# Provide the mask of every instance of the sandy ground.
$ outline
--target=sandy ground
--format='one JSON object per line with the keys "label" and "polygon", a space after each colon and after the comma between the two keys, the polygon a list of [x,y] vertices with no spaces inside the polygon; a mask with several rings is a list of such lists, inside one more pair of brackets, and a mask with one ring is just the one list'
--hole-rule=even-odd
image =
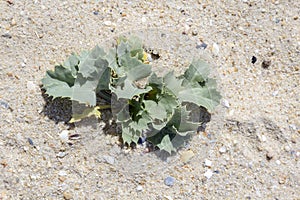
{"label": "sandy ground", "polygon": [[[164,3],[156,1],[109,1],[103,0],[61,1],[57,0],[49,1],[40,0],[30,1],[0,0],[0,7],[0,153],[0,199],[253,199],[300,199],[300,88],[300,5],[299,1],[276,0],[260,1],[245,0],[213,1],[177,1],[171,0]],[[110,134],[103,134],[103,121],[92,126],[79,125],[70,130],[68,134],[77,134],[81,137],[67,142],[62,142],[59,133],[69,128],[58,115],[69,112],[68,107],[63,109],[56,107],[60,102],[51,107],[47,107],[39,86],[46,70],[52,69],[56,63],[61,63],[70,53],[92,48],[97,44],[102,44],[125,32],[139,29],[145,32],[153,28],[166,33],[175,33],[184,37],[189,37],[196,41],[189,46],[192,49],[203,43],[207,44],[205,52],[218,76],[219,84],[224,97],[223,102],[215,112],[205,132],[214,138],[209,140],[205,135],[196,135],[188,148],[196,154],[188,163],[183,163],[180,157],[181,152],[165,160],[161,159],[158,153],[144,153],[140,150],[121,149],[117,142],[118,138]],[[166,186],[165,179],[170,176],[176,179],[172,186]],[[45,115],[45,111],[57,113],[53,120]],[[255,63],[251,63],[253,55],[258,59]]]}

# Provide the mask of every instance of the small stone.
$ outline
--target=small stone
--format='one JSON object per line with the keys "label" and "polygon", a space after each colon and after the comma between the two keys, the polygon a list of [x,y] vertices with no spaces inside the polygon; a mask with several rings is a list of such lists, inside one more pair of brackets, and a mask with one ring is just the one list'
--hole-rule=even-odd
{"label": "small stone", "polygon": [[6,109],[9,109],[10,107],[8,103],[4,101],[0,100],[0,106]]}
{"label": "small stone", "polygon": [[202,42],[201,44],[197,44],[196,47],[198,49],[206,49],[208,45],[206,43]]}
{"label": "small stone", "polygon": [[268,60],[264,60],[262,63],[262,68],[265,69],[269,68],[270,64],[271,66],[271,61]]}
{"label": "small stone", "polygon": [[277,160],[275,161],[277,165],[280,165],[281,163],[281,161],[279,160]]}
{"label": "small stone", "polygon": [[211,161],[207,159],[205,159],[205,166],[207,167],[211,167],[212,165],[212,161]]}
{"label": "small stone", "polygon": [[33,140],[31,138],[27,138],[29,144],[33,146],[34,146]]}
{"label": "small stone", "polygon": [[273,92],[272,95],[273,97],[274,95],[274,97],[278,95],[279,91],[277,90]]}
{"label": "small stone", "polygon": [[210,179],[213,175],[213,171],[209,169],[204,173],[204,176],[208,179]]}
{"label": "small stone", "polygon": [[138,185],[136,189],[138,192],[139,192],[143,191],[143,187],[140,185]]}
{"label": "small stone", "polygon": [[296,131],[297,129],[297,128],[295,124],[289,124],[289,126],[292,130]]}
{"label": "small stone", "polygon": [[10,39],[13,37],[8,33],[4,33],[6,34],[3,34],[0,36]]}
{"label": "small stone", "polygon": [[189,150],[188,151],[184,151],[181,155],[180,157],[182,162],[187,163],[193,156],[194,158],[194,154],[195,155],[193,151]]}
{"label": "small stone", "polygon": [[172,200],[174,199],[170,196],[164,195],[164,198],[167,200]]}
{"label": "small stone", "polygon": [[115,158],[111,156],[103,156],[104,159],[106,163],[113,165],[115,162]]}
{"label": "small stone", "polygon": [[222,103],[224,107],[229,108],[230,106],[228,100],[224,99],[223,99]]}
{"label": "small stone", "polygon": [[69,138],[69,131],[67,130],[63,130],[60,134],[59,136],[60,138],[63,142],[67,142]]}
{"label": "small stone", "polygon": [[142,17],[141,19],[143,24],[144,23],[147,21],[145,17]]}
{"label": "small stone", "polygon": [[218,55],[219,51],[219,46],[215,43],[213,43],[212,49],[212,53],[216,55]]}
{"label": "small stone", "polygon": [[267,160],[271,160],[274,156],[274,154],[270,152],[269,151],[266,155]]}
{"label": "small stone", "polygon": [[60,151],[57,155],[57,157],[62,158],[66,156],[67,155],[66,152],[64,152]]}
{"label": "small stone", "polygon": [[195,28],[192,32],[193,37],[194,36],[197,36],[198,34],[198,32]]}
{"label": "small stone", "polygon": [[255,64],[255,63],[257,60],[258,59],[254,56],[252,56],[251,63],[254,64]]}
{"label": "small stone", "polygon": [[221,154],[226,153],[227,149],[225,146],[222,146],[219,150],[219,151]]}
{"label": "small stone", "polygon": [[285,146],[284,148],[286,152],[288,152],[292,149],[288,146]]}
{"label": "small stone", "polygon": [[11,21],[11,26],[13,26],[17,25],[16,20],[13,18]]}
{"label": "small stone", "polygon": [[58,175],[61,176],[67,176],[67,172],[63,170],[62,170],[58,172]]}
{"label": "small stone", "polygon": [[267,139],[265,135],[262,135],[261,137],[261,141],[264,142],[266,142]]}
{"label": "small stone", "polygon": [[105,21],[102,23],[106,26],[111,26],[112,24],[112,22],[110,21]]}
{"label": "small stone", "polygon": [[64,193],[63,191],[63,196],[65,200],[69,200],[73,198],[72,194],[66,191]]}
{"label": "small stone", "polygon": [[175,182],[175,178],[170,176],[166,178],[165,177],[164,184],[168,186],[173,186]]}

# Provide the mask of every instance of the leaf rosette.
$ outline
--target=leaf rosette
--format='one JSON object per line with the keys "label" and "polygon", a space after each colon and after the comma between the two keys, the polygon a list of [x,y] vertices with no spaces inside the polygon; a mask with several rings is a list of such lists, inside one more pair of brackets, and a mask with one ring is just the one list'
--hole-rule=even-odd
{"label": "leaf rosette", "polygon": [[46,75],[42,80],[43,86],[47,94],[56,98],[66,98],[88,106],[87,110],[80,114],[76,114],[70,122],[78,121],[86,117],[92,116],[100,117],[100,112],[101,106],[97,105],[96,97],[98,94],[103,97],[110,100],[112,111],[116,120],[122,126],[122,138],[125,144],[138,143],[139,138],[144,137],[155,146],[170,153],[174,152],[188,141],[195,132],[201,123],[201,121],[195,121],[191,116],[191,111],[187,108],[192,105],[204,108],[210,113],[220,103],[221,96],[217,89],[216,80],[209,77],[210,73],[210,68],[206,63],[200,60],[194,60],[187,68],[183,75],[176,77],[172,71],[163,76],[159,76],[152,70],[140,39],[132,36],[128,38],[120,37],[115,47],[106,52],[101,48],[97,46],[90,51],[85,51],[78,55],[73,54],[62,64],[55,67],[54,71],[47,71]]}

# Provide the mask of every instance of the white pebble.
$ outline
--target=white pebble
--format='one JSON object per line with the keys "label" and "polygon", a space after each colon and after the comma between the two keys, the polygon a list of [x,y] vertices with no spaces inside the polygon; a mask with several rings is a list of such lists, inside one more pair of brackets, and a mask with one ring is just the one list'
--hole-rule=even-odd
{"label": "white pebble", "polygon": [[213,54],[218,55],[219,51],[219,46],[215,43],[213,43],[212,50]]}
{"label": "white pebble", "polygon": [[222,103],[224,107],[229,108],[230,106],[228,100],[224,99],[223,99]]}
{"label": "white pebble", "polygon": [[103,156],[103,157],[106,162],[107,163],[113,165],[115,161],[115,158],[111,156]]}
{"label": "white pebble", "polygon": [[213,171],[209,169],[204,173],[204,176],[208,179],[210,179],[212,177],[213,173]]}
{"label": "white pebble", "polygon": [[264,135],[261,136],[261,141],[264,142],[267,140],[266,136]]}
{"label": "white pebble", "polygon": [[63,130],[60,134],[59,136],[60,138],[63,142],[67,142],[68,140],[69,135],[69,131],[67,130]]}
{"label": "white pebble", "polygon": [[277,91],[277,90],[272,93],[272,94],[274,97],[278,95],[279,91]]}
{"label": "white pebble", "polygon": [[211,161],[207,159],[205,159],[205,166],[210,167],[212,166],[212,161]]}
{"label": "white pebble", "polygon": [[112,24],[112,22],[110,21],[105,21],[102,23],[106,26],[111,26]]}
{"label": "white pebble", "polygon": [[291,150],[289,146],[286,146],[284,147],[285,151],[289,152]]}
{"label": "white pebble", "polygon": [[143,187],[140,185],[138,185],[136,189],[138,192],[143,191]]}
{"label": "white pebble", "polygon": [[277,165],[280,165],[281,163],[281,161],[279,160],[277,160],[275,161]]}
{"label": "white pebble", "polygon": [[57,154],[57,157],[62,158],[66,156],[66,153],[61,151]]}
{"label": "white pebble", "polygon": [[62,170],[58,172],[58,175],[61,176],[66,176],[67,174],[67,172],[63,170]]}
{"label": "white pebble", "polygon": [[219,150],[220,153],[225,153],[227,150],[228,149],[224,146],[222,146]]}

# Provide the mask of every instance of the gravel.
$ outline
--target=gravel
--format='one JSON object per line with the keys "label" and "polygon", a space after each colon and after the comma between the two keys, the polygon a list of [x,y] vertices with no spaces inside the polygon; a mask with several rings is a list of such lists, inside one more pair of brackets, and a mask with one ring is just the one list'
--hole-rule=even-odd
{"label": "gravel", "polygon": [[[125,1],[11,1],[0,1],[0,120],[0,199],[129,199],[203,199],[299,199],[300,193],[300,148],[300,115],[299,88],[300,82],[300,38],[299,13],[300,5],[298,1],[213,1]],[[195,55],[201,57],[210,63],[223,96],[227,101],[212,113],[211,120],[206,126],[205,130],[192,139],[187,149],[181,150],[178,154],[168,157],[158,152],[145,152],[143,148],[132,149],[123,147],[116,134],[116,129],[110,122],[108,128],[111,133],[105,135],[103,129],[106,124],[97,122],[79,123],[74,127],[68,125],[72,111],[72,102],[59,99],[52,100],[41,94],[40,82],[46,71],[63,62],[70,53],[93,48],[96,44],[109,46],[115,37],[130,31],[145,38],[146,47],[156,52],[159,58],[151,60],[159,74],[171,69],[180,74]],[[195,155],[187,162],[183,162],[180,157],[182,151],[191,151]],[[64,130],[69,130],[71,137],[67,142],[65,134],[62,143],[60,134]],[[103,156],[115,158],[113,164],[107,164]],[[211,167],[204,165],[206,159],[213,163]],[[32,139],[35,148],[29,143],[28,138]],[[167,179],[166,174],[172,175]]]}

